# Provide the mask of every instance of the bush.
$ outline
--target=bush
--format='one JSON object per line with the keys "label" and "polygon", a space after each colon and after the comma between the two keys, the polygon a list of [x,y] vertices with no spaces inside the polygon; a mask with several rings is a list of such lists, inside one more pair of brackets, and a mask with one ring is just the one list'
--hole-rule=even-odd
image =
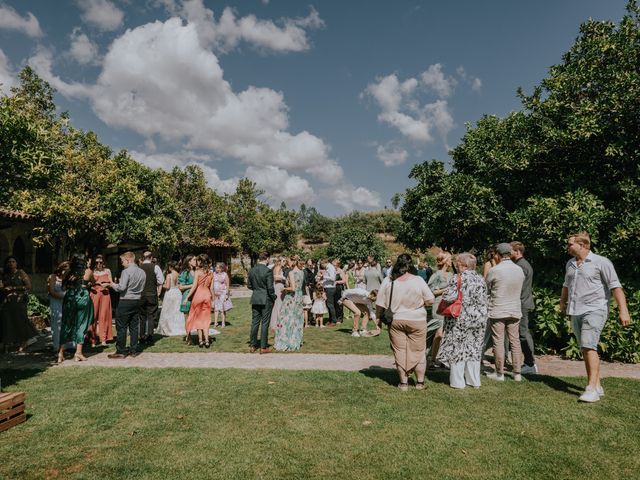
{"label": "bush", "polygon": [[28,316],[41,316],[49,318],[50,316],[50,310],[49,306],[40,301],[34,294],[29,294],[28,297],[27,312]]}
{"label": "bush", "polygon": [[245,283],[245,277],[243,274],[239,273],[233,273],[230,278],[230,284],[233,285],[244,285]]}
{"label": "bush", "polygon": [[[570,318],[560,313],[559,304],[560,292],[544,288],[534,288],[534,295],[537,304],[532,319],[532,332],[538,353],[545,353],[561,354],[571,359],[581,359],[581,352],[572,331]],[[626,292],[630,314],[634,322],[631,326],[623,327],[619,324],[617,307],[614,301],[600,339],[599,352],[604,360],[632,363],[640,363],[640,290]]]}

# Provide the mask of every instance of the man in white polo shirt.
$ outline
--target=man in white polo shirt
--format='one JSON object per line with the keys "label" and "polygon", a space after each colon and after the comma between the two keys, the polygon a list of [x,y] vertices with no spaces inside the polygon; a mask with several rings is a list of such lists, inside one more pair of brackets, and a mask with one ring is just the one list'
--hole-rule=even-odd
{"label": "man in white polo shirt", "polygon": [[579,400],[585,402],[597,402],[604,394],[599,373],[600,363],[597,351],[600,335],[608,316],[609,299],[612,294],[618,305],[620,322],[624,327],[631,323],[625,296],[614,267],[611,261],[590,251],[590,236],[585,232],[569,235],[567,242],[568,253],[574,257],[567,262],[565,277],[560,300],[560,310],[571,317],[573,330],[582,351],[588,378],[588,385]]}

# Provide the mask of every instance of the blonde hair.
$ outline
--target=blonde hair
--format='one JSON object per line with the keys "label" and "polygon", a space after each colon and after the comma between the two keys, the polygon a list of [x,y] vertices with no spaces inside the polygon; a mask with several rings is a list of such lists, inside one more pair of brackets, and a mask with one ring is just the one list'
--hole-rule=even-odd
{"label": "blonde hair", "polygon": [[130,251],[127,251],[120,255],[120,258],[129,260],[132,263],[134,263],[136,258],[134,253]]}
{"label": "blonde hair", "polygon": [[574,238],[575,242],[581,245],[585,248],[590,249],[590,237],[588,233],[584,231],[576,233],[574,233],[570,234],[567,238],[567,239]]}
{"label": "blonde hair", "polygon": [[440,268],[446,264],[452,265],[451,264],[452,256],[449,252],[443,251],[436,256],[436,259],[437,267]]}

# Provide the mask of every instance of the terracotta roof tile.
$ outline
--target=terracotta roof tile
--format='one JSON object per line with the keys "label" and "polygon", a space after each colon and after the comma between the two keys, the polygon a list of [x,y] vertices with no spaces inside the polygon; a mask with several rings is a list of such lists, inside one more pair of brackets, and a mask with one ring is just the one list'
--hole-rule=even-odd
{"label": "terracotta roof tile", "polygon": [[33,218],[32,216],[24,212],[0,207],[0,217],[5,218],[11,219],[28,220]]}
{"label": "terracotta roof tile", "polygon": [[221,239],[209,238],[208,241],[209,246],[216,247],[232,247],[232,245],[224,240]]}

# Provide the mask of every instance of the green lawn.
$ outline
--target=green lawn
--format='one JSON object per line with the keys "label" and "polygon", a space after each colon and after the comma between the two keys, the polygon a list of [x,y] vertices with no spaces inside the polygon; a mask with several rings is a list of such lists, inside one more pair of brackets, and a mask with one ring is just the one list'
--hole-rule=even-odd
{"label": "green lawn", "polygon": [[102,369],[96,368],[53,368],[45,371],[0,371],[5,388],[27,392],[28,422],[0,434],[0,479],[168,479],[241,479],[262,478],[411,479],[415,478],[470,479],[627,479],[640,477],[640,405],[638,398],[639,381],[606,378],[607,396],[597,404],[578,404],[576,395],[585,380],[542,378],[527,382],[486,383],[480,390],[453,391],[446,384],[446,373],[432,375],[426,391],[400,392],[388,383],[396,381],[395,373],[385,370],[360,373],[279,371]]}
{"label": "green lawn", "polygon": [[[312,326],[304,330],[304,344],[300,351],[304,353],[338,353],[361,354],[390,354],[388,335],[385,330],[379,337],[355,338],[351,337],[352,325],[352,320],[345,320],[345,322],[337,327],[320,329]],[[248,343],[251,320],[251,310],[248,298],[233,299],[234,307],[228,314],[229,325],[223,329],[218,328],[221,332],[213,343],[211,351],[236,352],[247,352],[249,347]],[[186,346],[180,337],[163,337],[157,336],[155,345],[145,350],[151,352],[188,352],[199,351],[197,346]],[[374,325],[371,321],[368,328],[373,329]],[[270,341],[273,341],[273,332],[270,332]]]}

